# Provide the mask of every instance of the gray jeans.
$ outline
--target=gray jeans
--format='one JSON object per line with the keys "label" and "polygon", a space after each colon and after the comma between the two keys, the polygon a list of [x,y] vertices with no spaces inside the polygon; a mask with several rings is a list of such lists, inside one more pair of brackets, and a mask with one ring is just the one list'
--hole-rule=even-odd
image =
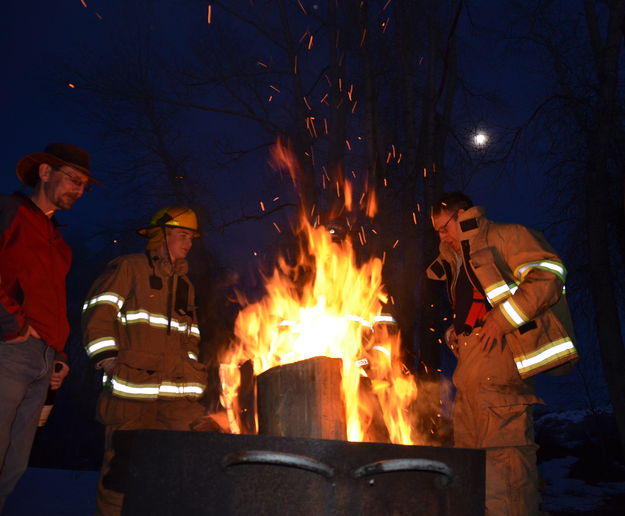
{"label": "gray jeans", "polygon": [[7,497],[12,491],[27,467],[41,409],[45,400],[56,352],[44,342],[31,336],[26,341],[17,343],[8,343],[0,341],[0,513]]}

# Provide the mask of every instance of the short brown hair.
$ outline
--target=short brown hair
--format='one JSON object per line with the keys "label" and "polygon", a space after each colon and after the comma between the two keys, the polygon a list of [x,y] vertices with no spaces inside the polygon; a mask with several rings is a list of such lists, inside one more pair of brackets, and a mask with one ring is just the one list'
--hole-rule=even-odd
{"label": "short brown hair", "polygon": [[473,202],[468,196],[461,192],[451,192],[443,194],[432,206],[431,211],[431,216],[438,216],[442,211],[453,212],[462,209],[467,210],[473,206]]}

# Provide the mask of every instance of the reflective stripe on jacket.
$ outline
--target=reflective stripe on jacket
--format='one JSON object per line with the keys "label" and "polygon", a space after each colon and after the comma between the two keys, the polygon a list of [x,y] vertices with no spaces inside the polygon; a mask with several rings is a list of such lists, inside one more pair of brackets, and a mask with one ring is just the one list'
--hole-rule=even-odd
{"label": "reflective stripe on jacket", "polygon": [[207,383],[206,367],[198,361],[200,334],[195,315],[193,288],[186,275],[186,262],[178,261],[173,272],[171,264],[154,251],[149,254],[133,254],[119,257],[109,263],[106,270],[94,283],[83,306],[83,332],[86,351],[93,364],[110,357],[118,357],[112,376],[104,377],[105,385],[116,396],[129,399],[153,400],[157,399],[198,398],[202,395]]}
{"label": "reflective stripe on jacket", "polygon": [[[457,228],[462,250],[462,258],[467,266],[467,271],[474,286],[483,292],[493,308],[489,314],[506,333],[506,342],[511,348],[519,374],[524,378],[574,362],[578,359],[570,314],[564,295],[565,267],[551,247],[539,233],[520,225],[495,223],[487,219],[483,207],[473,207],[458,216]],[[447,280],[450,297],[456,278],[456,255],[450,245],[443,242],[440,246],[440,255],[427,270],[428,278],[436,280]]]}

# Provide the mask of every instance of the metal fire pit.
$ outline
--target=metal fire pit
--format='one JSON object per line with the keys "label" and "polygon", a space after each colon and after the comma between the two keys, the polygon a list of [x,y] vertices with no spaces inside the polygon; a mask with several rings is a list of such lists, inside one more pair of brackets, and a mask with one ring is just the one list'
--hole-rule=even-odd
{"label": "metal fire pit", "polygon": [[348,442],[330,440],[170,431],[143,430],[123,433],[133,442],[123,510],[124,515],[295,515],[299,516],[340,515],[480,515],[484,514],[484,453],[479,450]]}

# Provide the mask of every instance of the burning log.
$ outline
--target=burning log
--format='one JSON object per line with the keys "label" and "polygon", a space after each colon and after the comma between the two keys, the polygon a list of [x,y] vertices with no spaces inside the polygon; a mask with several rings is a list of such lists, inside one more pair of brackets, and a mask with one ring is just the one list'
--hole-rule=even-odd
{"label": "burning log", "polygon": [[325,357],[321,356],[269,369],[257,377],[259,433],[273,436],[314,438],[347,440],[346,426],[345,405],[341,384],[342,359]]}

